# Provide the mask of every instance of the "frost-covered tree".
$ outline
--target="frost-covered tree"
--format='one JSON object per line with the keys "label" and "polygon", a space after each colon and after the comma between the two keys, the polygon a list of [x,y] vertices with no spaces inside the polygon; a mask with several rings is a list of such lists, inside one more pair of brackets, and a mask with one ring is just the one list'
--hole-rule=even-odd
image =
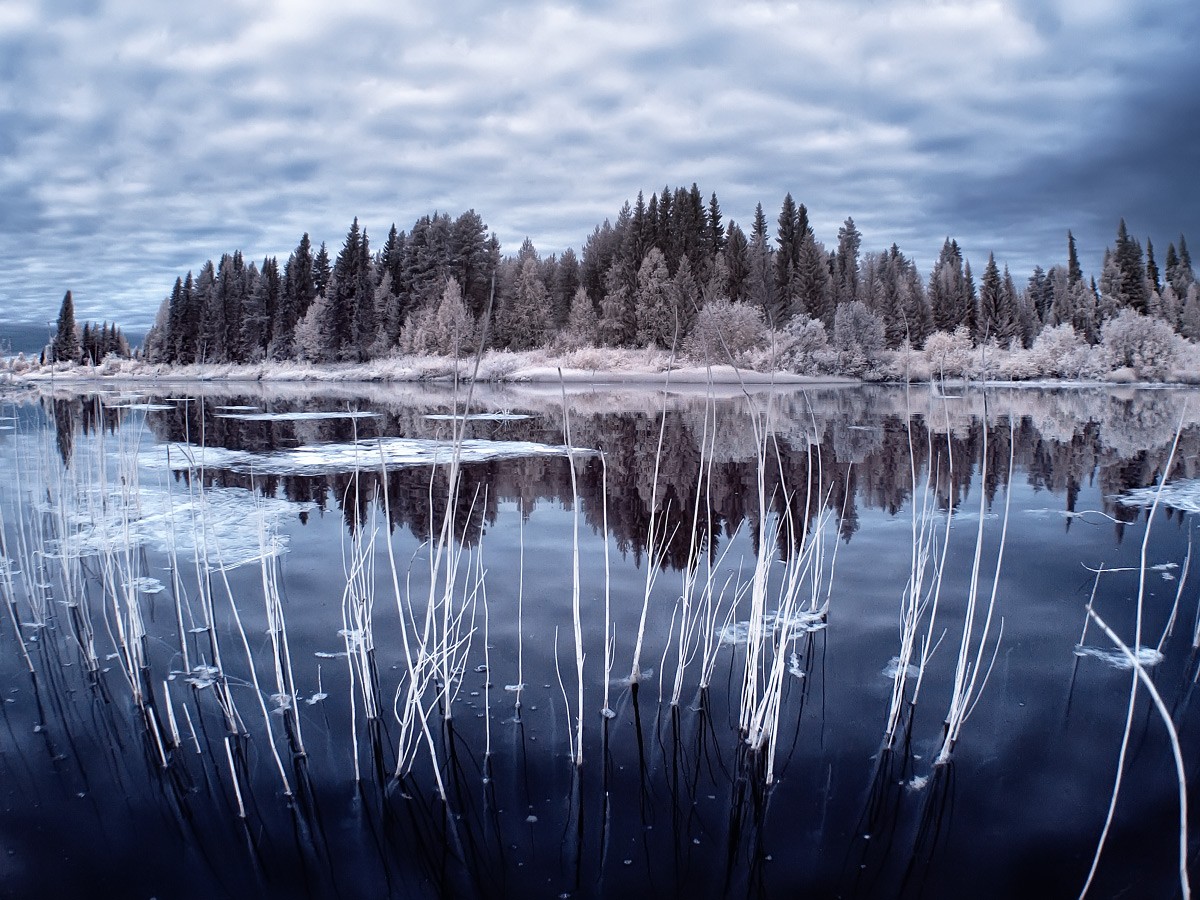
{"label": "frost-covered tree", "polygon": [[476,348],[476,320],[467,307],[456,279],[450,278],[440,297],[435,302],[428,302],[411,316],[403,329],[400,342],[403,352],[424,355],[440,355],[460,357],[472,354]]}
{"label": "frost-covered tree", "polygon": [[885,346],[886,334],[883,321],[862,302],[855,299],[838,306],[834,316],[833,345],[838,352],[842,370],[848,374],[859,375],[866,371],[878,358]]}
{"label": "frost-covered tree", "polygon": [[675,297],[663,252],[656,247],[648,252],[639,269],[637,277],[637,290],[633,300],[637,325],[636,340],[638,345],[671,348],[682,334]]}
{"label": "frost-covered tree", "polygon": [[521,265],[514,292],[509,303],[504,308],[503,332],[507,335],[507,346],[514,350],[525,350],[543,345],[547,335],[549,306],[547,289],[540,276],[538,260],[535,255],[527,257]]}
{"label": "frost-covered tree", "polygon": [[594,345],[597,341],[598,319],[594,305],[585,288],[581,286],[576,289],[567,323],[560,334],[562,344],[569,348]]}
{"label": "frost-covered tree", "polygon": [[763,343],[765,332],[761,311],[752,305],[733,303],[723,297],[709,302],[699,311],[684,345],[685,352],[689,357],[706,364],[740,364],[748,353]]}
{"label": "frost-covered tree", "polygon": [[829,357],[827,330],[822,322],[807,316],[797,316],[790,320],[782,330],[778,332],[776,338],[779,364],[783,369],[801,374],[818,374],[822,372]]}
{"label": "frost-covered tree", "polygon": [[597,329],[598,340],[601,344],[618,347],[632,346],[636,337],[638,328],[633,297],[618,266],[614,266],[608,273],[604,282],[604,290]]}
{"label": "frost-covered tree", "polygon": [[923,352],[933,374],[939,378],[950,377],[961,377],[970,371],[972,360],[972,344],[969,328],[965,325],[960,325],[952,332],[938,331],[930,335],[926,340]]}

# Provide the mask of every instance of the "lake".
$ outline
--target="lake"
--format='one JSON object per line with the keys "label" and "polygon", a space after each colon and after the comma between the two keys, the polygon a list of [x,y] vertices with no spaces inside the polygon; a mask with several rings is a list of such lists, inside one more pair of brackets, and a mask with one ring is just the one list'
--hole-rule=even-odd
{"label": "lake", "polygon": [[[1189,571],[1200,480],[1200,394],[1178,389],[962,389],[947,397],[925,386],[786,389],[403,385],[272,386],[208,383],[78,390],[56,384],[0,404],[0,583],[7,609],[0,630],[3,723],[0,741],[0,883],[6,896],[239,897],[598,897],[1077,897],[1091,878],[1089,897],[1180,894],[1180,761],[1194,809],[1200,725],[1191,704],[1198,668],[1197,576]],[[1184,848],[1196,872],[1195,813]]]}

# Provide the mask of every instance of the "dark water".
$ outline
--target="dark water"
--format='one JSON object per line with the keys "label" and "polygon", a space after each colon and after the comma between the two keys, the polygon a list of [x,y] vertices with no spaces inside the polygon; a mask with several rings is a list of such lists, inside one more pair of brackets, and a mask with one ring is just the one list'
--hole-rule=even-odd
{"label": "dark water", "polygon": [[[1099,656],[1115,646],[1086,615],[1087,601],[1126,643],[1139,643],[1163,658],[1148,670],[1179,734],[1193,809],[1199,745],[1193,698],[1198,576],[1187,573],[1200,439],[1200,398],[1181,391],[977,391],[957,399],[871,388],[745,396],[588,389],[567,396],[574,468],[565,454],[563,401],[557,388],[477,392],[456,483],[434,443],[454,437],[455,396],[446,389],[223,390],[178,385],[146,395],[48,393],[3,405],[0,437],[5,615],[0,624],[0,894],[16,897],[655,896],[1074,897],[1083,889],[1108,809],[1127,719],[1132,673]],[[1180,893],[1178,787],[1167,729],[1144,687],[1137,690],[1117,807],[1090,896],[1168,897]],[[748,648],[733,638],[751,618],[757,559],[769,559],[763,613],[774,613],[792,560],[799,598],[793,626],[769,633],[753,682],[763,694],[782,638],[777,729],[756,749],[739,726]],[[892,742],[884,741],[916,526],[932,533],[932,567],[945,552],[936,617],[926,606],[915,633],[934,645],[915,701],[913,672]],[[965,658],[977,675],[968,716],[947,760],[938,764],[965,625],[971,626]],[[1118,499],[1162,478],[1181,422],[1167,499],[1156,511]],[[582,747],[573,598],[577,547],[582,672]],[[629,683],[643,610],[645,624],[636,691]],[[978,542],[977,613],[966,617]],[[985,619],[1003,534],[994,616]],[[613,660],[605,677],[606,618]]]}

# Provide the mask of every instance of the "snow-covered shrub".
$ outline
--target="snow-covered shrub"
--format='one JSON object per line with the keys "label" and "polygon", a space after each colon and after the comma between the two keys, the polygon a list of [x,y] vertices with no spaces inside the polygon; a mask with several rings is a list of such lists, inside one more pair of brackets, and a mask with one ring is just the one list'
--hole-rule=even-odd
{"label": "snow-covered shrub", "polygon": [[699,362],[709,364],[723,364],[731,362],[738,364],[744,361],[747,354],[761,344],[764,338],[763,318],[761,310],[751,305],[719,299],[710,302],[699,311],[684,345],[684,351],[687,356]]}
{"label": "snow-covered shrub", "polygon": [[777,333],[775,342],[778,356],[778,364],[783,369],[800,374],[817,374],[822,372],[822,367],[827,363],[829,354],[828,338],[824,324],[818,320],[797,315],[782,330]]}
{"label": "snow-covered shrub", "polygon": [[952,333],[941,331],[935,332],[926,339],[924,347],[924,355],[930,366],[931,376],[938,377],[961,377],[971,369],[973,360],[973,351],[969,331],[965,326],[960,326]]}
{"label": "snow-covered shrub", "polygon": [[994,365],[989,369],[994,376],[1004,380],[1019,381],[1034,379],[1043,375],[1033,357],[1032,351],[1018,348],[1000,352],[996,356]]}
{"label": "snow-covered shrub", "polygon": [[1111,353],[1113,364],[1118,367],[1130,367],[1138,378],[1146,380],[1163,380],[1171,374],[1178,357],[1177,336],[1169,325],[1161,320],[1150,318],[1130,309],[1124,309],[1102,325],[1101,332],[1101,344]]}

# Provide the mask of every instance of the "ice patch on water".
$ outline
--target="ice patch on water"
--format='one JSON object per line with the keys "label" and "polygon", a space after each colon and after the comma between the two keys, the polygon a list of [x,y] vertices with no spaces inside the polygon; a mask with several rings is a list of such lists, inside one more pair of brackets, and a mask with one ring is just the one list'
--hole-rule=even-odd
{"label": "ice patch on water", "polygon": [[146,594],[156,594],[165,591],[165,585],[157,579],[147,576],[142,576],[125,582],[124,586],[126,590],[130,590]]}
{"label": "ice patch on water", "polygon": [[[1133,668],[1133,663],[1121,649],[1113,649],[1076,645],[1074,652],[1077,657],[1093,657],[1114,668],[1126,670]],[[1160,663],[1164,659],[1163,654],[1154,648],[1142,647],[1135,654],[1141,667],[1151,667]]]}
{"label": "ice patch on water", "polygon": [[189,684],[201,689],[209,687],[215,684],[221,673],[217,667],[211,666],[203,663],[199,663],[192,667],[191,672],[185,680]]}
{"label": "ice patch on water", "polygon": [[191,492],[144,485],[132,496],[118,486],[94,489],[99,495],[90,502],[84,497],[68,515],[69,535],[50,545],[50,556],[76,558],[104,555],[114,547],[143,546],[163,552],[175,551],[195,559],[205,559],[210,570],[227,570],[283,554],[287,549],[287,536],[276,533],[276,522],[308,507],[278,498],[261,497],[244,488],[216,488]]}
{"label": "ice patch on water", "polygon": [[[377,469],[381,460],[388,466],[432,465],[451,462],[456,446],[449,441],[392,437],[360,442],[319,444],[265,453],[181,444],[159,446],[142,451],[140,461],[145,467],[158,469],[169,468],[176,471],[209,468],[248,474],[279,475],[313,475],[334,474],[361,469]],[[530,442],[477,440],[459,442],[459,460],[464,463],[538,456],[568,456],[567,447]],[[573,454],[591,454],[595,451],[576,449]]]}
{"label": "ice patch on water", "polygon": [[789,661],[788,671],[793,677],[800,678],[805,678],[805,673],[801,667],[800,660],[797,653],[794,651],[790,654]]}
{"label": "ice patch on water", "polygon": [[1183,479],[1163,484],[1161,491],[1157,485],[1129,490],[1115,497],[1116,502],[1124,506],[1152,506],[1157,497],[1161,504],[1187,512],[1200,512],[1200,479]]}
{"label": "ice patch on water", "polygon": [[500,422],[511,421],[517,421],[531,419],[532,415],[509,413],[475,413],[466,415],[458,414],[442,414],[428,414],[423,417],[427,420],[436,421],[496,421]]}
{"label": "ice patch on water", "polygon": [[[884,668],[881,673],[883,677],[890,679],[895,679],[900,672],[900,659],[898,656],[892,658]],[[920,673],[918,666],[910,664],[905,667],[905,675],[909,678],[916,678]]]}
{"label": "ice patch on water", "polygon": [[362,411],[340,411],[322,412],[231,412],[214,416],[220,418],[248,421],[300,421],[375,418],[379,417],[378,413]]}
{"label": "ice patch on water", "polygon": [[107,407],[110,409],[121,409],[137,411],[163,411],[174,410],[176,406],[167,404],[143,402],[129,402],[131,403],[114,404]]}
{"label": "ice patch on water", "polygon": [[[801,635],[821,630],[827,627],[825,612],[811,612],[803,611],[795,614],[789,619],[782,617],[777,613],[766,613],[763,618],[763,629],[765,634],[772,636],[781,628],[786,627],[789,631],[788,637],[793,639]],[[750,621],[741,621],[724,625],[717,630],[717,636],[721,644],[732,645],[739,645],[747,642],[750,631]]]}
{"label": "ice patch on water", "polygon": [[216,410],[223,412],[258,412],[260,407],[248,405],[224,405],[215,407]]}

